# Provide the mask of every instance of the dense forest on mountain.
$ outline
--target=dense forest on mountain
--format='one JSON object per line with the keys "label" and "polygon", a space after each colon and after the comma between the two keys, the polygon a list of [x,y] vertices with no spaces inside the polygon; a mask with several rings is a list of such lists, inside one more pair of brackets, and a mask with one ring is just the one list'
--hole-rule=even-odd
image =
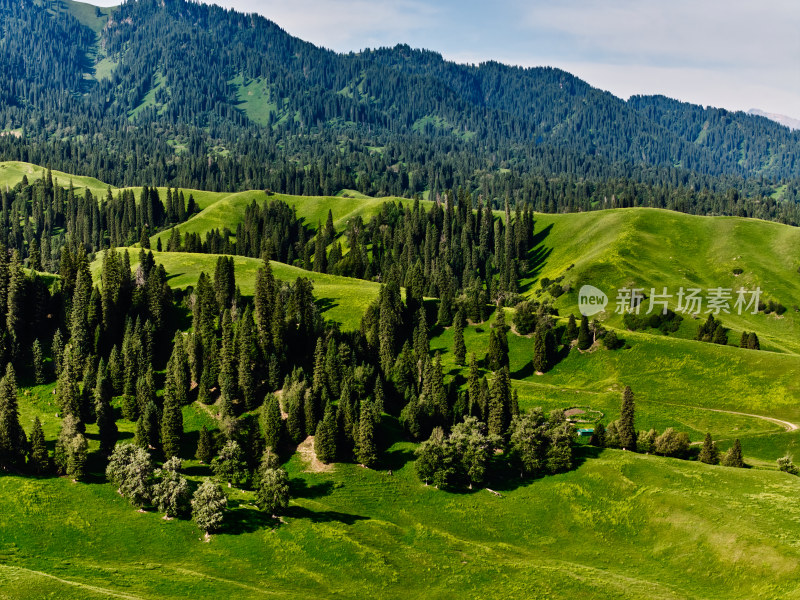
{"label": "dense forest on mountain", "polygon": [[500,209],[508,200],[527,200],[538,210],[555,212],[619,206],[652,205],[703,214],[741,214],[797,223],[800,134],[760,117],[696,106],[658,97],[635,97],[626,102],[553,68],[524,69],[497,64],[457,65],[435,53],[402,46],[340,55],[294,38],[265,18],[181,0],[140,0],[102,11],[65,0],[0,0],[0,132],[0,158],[25,160],[70,172],[89,174],[116,185],[158,184],[219,190],[263,188],[295,194],[329,194],[352,188],[368,194],[405,196],[462,187]]}

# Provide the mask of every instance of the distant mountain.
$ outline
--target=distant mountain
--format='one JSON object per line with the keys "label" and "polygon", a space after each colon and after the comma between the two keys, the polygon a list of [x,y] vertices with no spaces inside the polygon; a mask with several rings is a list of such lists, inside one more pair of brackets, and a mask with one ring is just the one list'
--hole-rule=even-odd
{"label": "distant mountain", "polygon": [[758,109],[752,108],[747,111],[747,114],[764,117],[776,122],[792,130],[800,130],[800,119],[796,119],[788,116],[775,113],[768,113]]}
{"label": "distant mountain", "polygon": [[[631,177],[656,183],[688,179],[686,173],[702,177],[766,178],[772,180],[800,177],[800,135],[764,118],[682,103],[662,97],[635,97],[626,102],[558,69],[509,67],[492,61],[473,67],[449,62],[436,53],[402,46],[340,55],[292,37],[269,19],[184,0],[129,0],[117,8],[103,9],[67,0],[0,0],[0,131],[16,133],[0,137],[0,156],[90,173],[118,185],[160,181],[228,188],[272,186],[299,193],[358,186],[371,193],[413,191],[463,183],[476,187],[499,174],[564,174],[580,178]],[[664,174],[676,168],[685,174]]]}

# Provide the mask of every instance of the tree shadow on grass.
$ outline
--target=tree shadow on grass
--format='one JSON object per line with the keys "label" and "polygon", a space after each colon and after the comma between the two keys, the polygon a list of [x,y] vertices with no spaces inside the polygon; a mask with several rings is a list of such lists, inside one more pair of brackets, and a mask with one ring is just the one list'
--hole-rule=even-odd
{"label": "tree shadow on grass", "polygon": [[317,498],[329,495],[335,486],[333,481],[325,481],[318,484],[313,484],[309,485],[305,479],[297,477],[289,480],[290,494],[292,498]]}
{"label": "tree shadow on grass", "polygon": [[316,511],[297,505],[292,505],[286,509],[284,513],[286,517],[300,519],[306,519],[314,523],[338,522],[349,525],[352,525],[358,521],[371,519],[370,517],[334,511]]}
{"label": "tree shadow on grass", "polygon": [[320,314],[323,314],[334,308],[339,306],[339,304],[335,302],[330,298],[318,298],[315,302]]}

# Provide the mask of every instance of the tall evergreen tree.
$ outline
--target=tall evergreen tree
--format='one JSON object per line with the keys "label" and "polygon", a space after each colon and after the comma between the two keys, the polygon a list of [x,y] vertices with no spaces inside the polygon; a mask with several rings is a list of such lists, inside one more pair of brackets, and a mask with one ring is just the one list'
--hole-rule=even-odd
{"label": "tall evergreen tree", "polygon": [[287,508],[289,501],[289,491],[288,476],[285,470],[278,464],[277,457],[269,447],[264,453],[258,472],[256,492],[256,504],[264,511],[271,514],[278,514]]}
{"label": "tall evergreen tree", "polygon": [[464,317],[463,313],[460,309],[456,314],[453,325],[454,331],[454,356],[456,364],[460,366],[464,366],[466,357],[466,347],[464,339]]}
{"label": "tall evergreen tree", "polygon": [[0,464],[6,468],[18,469],[23,466],[27,449],[27,441],[25,433],[19,421],[16,378],[13,366],[10,362],[6,367],[5,375],[0,381]]}
{"label": "tall evergreen tree", "polygon": [[284,422],[281,415],[280,404],[278,398],[273,394],[269,394],[266,399],[262,410],[261,421],[261,428],[266,447],[270,447],[277,451],[280,447],[284,433]]}
{"label": "tall evergreen tree", "polygon": [[356,448],[356,458],[359,463],[369,468],[374,467],[377,462],[377,450],[375,438],[375,419],[374,415],[366,401],[362,401],[359,422],[359,433]]}
{"label": "tall evergreen tree", "polygon": [[746,466],[743,459],[743,455],[740,440],[736,438],[733,445],[723,457],[720,463],[724,466],[730,467],[743,468]]}
{"label": "tall evergreen tree", "polygon": [[622,448],[632,451],[636,451],[636,432],[634,422],[634,414],[635,410],[634,399],[634,395],[629,385],[624,388],[620,412],[620,418],[617,426],[619,437],[619,443]]}
{"label": "tall evergreen tree", "polygon": [[317,426],[314,442],[314,447],[317,458],[322,462],[328,464],[336,461],[336,439],[337,435],[336,418],[336,409],[333,404],[329,404],[326,408],[324,418]]}
{"label": "tall evergreen tree", "polygon": [[106,365],[102,358],[98,368],[97,380],[93,395],[96,418],[99,431],[100,445],[101,454],[108,456],[113,450],[118,437],[118,431],[111,404],[111,385],[109,380]]}
{"label": "tall evergreen tree", "polygon": [[210,463],[214,456],[214,446],[213,437],[204,424],[199,433],[198,443],[196,453],[197,460],[206,464]]}
{"label": "tall evergreen tree", "polygon": [[538,373],[544,373],[548,367],[548,361],[547,350],[545,342],[545,333],[540,326],[536,331],[534,338],[534,345],[533,364],[534,370]]}
{"label": "tall evergreen tree", "polygon": [[37,416],[34,420],[33,426],[30,437],[30,447],[28,459],[28,470],[34,474],[41,475],[50,471],[51,463],[41,422]]}
{"label": "tall evergreen tree", "polygon": [[700,453],[697,459],[701,462],[714,465],[719,463],[719,454],[716,445],[712,440],[710,433],[707,433],[704,439],[703,445]]}
{"label": "tall evergreen tree", "polygon": [[593,339],[589,327],[588,318],[584,315],[581,319],[580,327],[578,333],[578,338],[577,347],[581,350],[587,350],[593,345]]}

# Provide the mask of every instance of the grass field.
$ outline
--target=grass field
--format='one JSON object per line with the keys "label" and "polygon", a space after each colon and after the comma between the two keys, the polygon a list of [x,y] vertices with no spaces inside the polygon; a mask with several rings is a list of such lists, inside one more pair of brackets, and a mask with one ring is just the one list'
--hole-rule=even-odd
{"label": "grass field", "polygon": [[408,461],[409,446],[400,442],[388,452],[394,474],[340,464],[332,474],[305,473],[297,455],[288,462],[294,498],[282,525],[248,506],[250,494],[233,490],[227,530],[205,543],[192,523],[181,520],[164,521],[157,513],[138,513],[107,484],[75,484],[64,478],[41,480],[6,477],[0,490],[0,585],[6,598],[173,598],[285,598],[314,597],[451,598],[455,589],[466,598],[712,598],[799,597],[796,576],[800,551],[794,541],[800,533],[796,478],[777,472],[738,470],[608,450],[597,454],[588,449],[578,470],[521,485],[511,479],[498,486],[502,498],[483,490],[465,494],[445,493],[419,484]]}
{"label": "grass field", "polygon": [[[788,452],[800,460],[800,433],[758,416],[800,423],[800,315],[792,309],[800,295],[800,229],[747,219],[697,217],[647,208],[563,215],[537,215],[536,263],[522,290],[533,298],[543,298],[538,280],[562,276],[573,289],[556,300],[561,317],[578,312],[576,289],[587,282],[607,292],[611,305],[599,318],[628,342],[625,350],[566,351],[559,362],[543,376],[532,372],[533,339],[509,333],[511,374],[523,408],[590,407],[603,413],[605,424],[618,417],[621,390],[629,384],[635,392],[637,429],[674,427],[698,443],[710,431],[723,450],[740,437],[749,469],[737,469],[581,446],[576,470],[524,483],[508,472],[488,483],[501,497],[482,489],[459,495],[420,485],[413,471],[413,444],[402,440],[395,419],[384,417],[384,451],[377,471],[341,463],[328,473],[309,472],[298,453],[288,458],[293,500],[282,524],[252,508],[252,493],[231,488],[226,529],[205,544],[191,521],[164,521],[156,512],[136,512],[97,472],[88,483],[4,476],[0,488],[0,598],[291,598],[452,598],[455,593],[466,598],[799,598],[800,479],[776,471],[774,460]],[[666,288],[756,287],[787,307],[785,315],[721,315],[734,344],[742,330],[757,331],[764,351],[752,351],[693,341],[699,321],[687,317],[676,334],[622,331],[621,316],[612,314],[617,287]],[[357,213],[368,219],[385,201],[348,192],[335,197],[267,196],[262,190],[229,194],[191,191],[203,211],[179,227],[184,232],[236,226],[251,201],[284,200],[313,227],[332,210],[338,231]],[[273,261],[275,278],[292,281],[300,275],[311,279],[324,316],[354,330],[379,284],[309,272]],[[217,255],[153,252],[175,289],[194,285],[201,270],[213,275]],[[38,415],[52,444],[59,425],[50,384],[21,391],[21,421],[27,430]],[[201,406],[185,407],[186,456],[191,456],[199,428],[218,424]],[[440,354],[449,377],[465,373],[452,362],[453,329],[435,328],[431,348]],[[251,294],[260,260],[234,256],[236,279],[245,295]],[[41,169],[24,163],[0,163],[0,185],[41,176]],[[467,349],[484,359],[491,321],[465,330]],[[108,186],[96,180],[54,173],[62,184],[71,180],[104,197]],[[194,484],[209,473],[207,467],[190,459],[184,469]],[[132,438],[135,424],[119,419],[122,440]],[[96,424],[86,428],[92,451],[98,447]],[[91,266],[96,278],[102,263],[99,258]],[[139,249],[130,249],[135,268]]]}

